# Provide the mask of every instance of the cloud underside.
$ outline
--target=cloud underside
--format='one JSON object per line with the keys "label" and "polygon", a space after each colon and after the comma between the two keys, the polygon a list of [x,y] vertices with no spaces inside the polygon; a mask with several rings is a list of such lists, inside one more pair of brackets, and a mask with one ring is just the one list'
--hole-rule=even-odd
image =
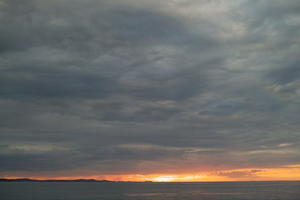
{"label": "cloud underside", "polygon": [[[145,173],[222,170],[229,169],[277,167],[300,163],[300,114],[300,69],[299,65],[300,39],[300,2],[296,0],[260,0],[256,1],[244,0],[231,1],[203,0],[155,1],[115,0],[111,1],[93,0],[82,1],[76,0],[27,0],[0,0],[0,113],[0,170],[2,174],[30,173],[35,174],[56,174],[67,171],[79,174],[96,174]],[[240,176],[239,171],[229,176]]]}

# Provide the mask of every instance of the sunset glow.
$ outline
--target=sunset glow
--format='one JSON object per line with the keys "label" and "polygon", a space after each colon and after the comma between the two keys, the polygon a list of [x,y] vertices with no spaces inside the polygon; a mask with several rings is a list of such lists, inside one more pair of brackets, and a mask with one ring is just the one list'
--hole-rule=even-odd
{"label": "sunset glow", "polygon": [[203,176],[195,175],[181,175],[183,176],[177,175],[169,175],[167,176],[159,176],[155,178],[150,179],[151,181],[158,182],[185,182],[196,181],[200,181],[204,178]]}
{"label": "sunset glow", "polygon": [[[147,181],[156,182],[212,182],[235,181],[273,181],[300,180],[300,165],[290,165],[280,168],[246,169],[229,170],[212,172],[208,172],[200,174],[196,173],[180,174],[134,174],[112,175],[104,175],[82,176],[55,177],[39,176],[26,177],[39,180],[63,180],[86,179],[104,180],[115,181],[124,181],[143,182]],[[12,179],[21,178],[25,177],[13,176],[5,176],[4,178]]]}

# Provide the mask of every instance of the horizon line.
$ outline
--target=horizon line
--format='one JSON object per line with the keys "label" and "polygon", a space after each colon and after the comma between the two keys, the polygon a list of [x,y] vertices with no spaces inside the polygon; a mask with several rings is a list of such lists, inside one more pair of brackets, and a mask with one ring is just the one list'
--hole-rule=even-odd
{"label": "horizon line", "polygon": [[25,177],[22,177],[18,178],[0,178],[0,182],[48,182],[73,182],[71,181],[78,182],[102,182],[121,183],[216,183],[235,182],[299,182],[300,180],[242,180],[234,181],[230,180],[224,181],[178,181],[150,181],[152,180],[146,181],[129,181],[124,180],[120,181],[103,179],[55,179],[38,179]]}

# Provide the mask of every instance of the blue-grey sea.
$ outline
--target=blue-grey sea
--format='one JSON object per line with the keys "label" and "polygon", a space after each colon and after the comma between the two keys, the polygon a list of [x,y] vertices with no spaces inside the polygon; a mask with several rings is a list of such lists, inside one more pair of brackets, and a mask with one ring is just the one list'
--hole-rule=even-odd
{"label": "blue-grey sea", "polygon": [[95,182],[87,183],[82,182],[64,183],[59,183],[17,182],[6,183],[2,182],[0,185],[0,199],[3,200],[300,200],[300,182],[234,182],[212,183],[99,183]]}

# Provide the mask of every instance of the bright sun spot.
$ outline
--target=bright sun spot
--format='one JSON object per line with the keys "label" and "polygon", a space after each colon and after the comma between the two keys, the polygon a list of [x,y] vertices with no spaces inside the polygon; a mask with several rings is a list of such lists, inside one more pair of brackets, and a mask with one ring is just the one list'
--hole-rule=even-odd
{"label": "bright sun spot", "polygon": [[151,181],[162,182],[177,182],[194,181],[198,181],[203,178],[205,177],[200,175],[187,176],[181,175],[182,176],[178,175],[168,175],[166,176],[160,176],[153,178],[151,178]]}

